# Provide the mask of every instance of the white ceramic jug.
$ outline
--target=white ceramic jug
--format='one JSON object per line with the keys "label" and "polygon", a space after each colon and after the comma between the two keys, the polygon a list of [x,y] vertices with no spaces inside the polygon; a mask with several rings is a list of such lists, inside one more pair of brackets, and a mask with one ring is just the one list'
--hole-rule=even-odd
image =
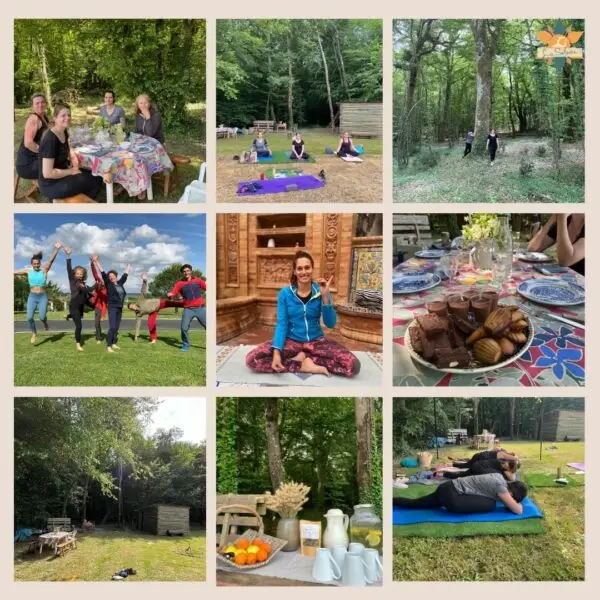
{"label": "white ceramic jug", "polygon": [[327,523],[325,531],[323,535],[323,547],[331,549],[335,546],[348,546],[349,540],[347,529],[348,529],[349,517],[343,513],[340,509],[330,509],[326,515],[324,515],[327,520]]}

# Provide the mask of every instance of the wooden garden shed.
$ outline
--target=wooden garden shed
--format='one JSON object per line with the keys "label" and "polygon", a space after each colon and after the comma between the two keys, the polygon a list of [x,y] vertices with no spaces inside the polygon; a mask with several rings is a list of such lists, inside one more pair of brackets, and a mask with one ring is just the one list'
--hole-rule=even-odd
{"label": "wooden garden shed", "polygon": [[157,535],[167,535],[167,531],[188,534],[190,529],[190,507],[186,506],[165,504],[155,504],[138,511],[138,529]]}
{"label": "wooden garden shed", "polygon": [[568,437],[574,437],[584,440],[585,432],[585,415],[584,411],[568,410],[556,410],[544,415],[542,429],[542,441],[561,441]]}
{"label": "wooden garden shed", "polygon": [[383,103],[342,102],[339,106],[340,122],[340,133],[347,131],[351,133],[353,137],[383,137]]}

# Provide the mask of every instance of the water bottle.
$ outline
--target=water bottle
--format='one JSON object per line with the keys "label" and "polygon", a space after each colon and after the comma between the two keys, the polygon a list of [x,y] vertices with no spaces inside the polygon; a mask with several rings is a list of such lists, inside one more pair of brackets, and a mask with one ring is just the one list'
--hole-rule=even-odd
{"label": "water bottle", "polygon": [[510,220],[510,215],[506,214],[507,215],[499,215],[501,225],[500,234],[498,242],[498,253],[503,255],[501,256],[505,262],[505,274],[506,280],[510,280],[512,272],[513,252],[513,242],[511,225]]}

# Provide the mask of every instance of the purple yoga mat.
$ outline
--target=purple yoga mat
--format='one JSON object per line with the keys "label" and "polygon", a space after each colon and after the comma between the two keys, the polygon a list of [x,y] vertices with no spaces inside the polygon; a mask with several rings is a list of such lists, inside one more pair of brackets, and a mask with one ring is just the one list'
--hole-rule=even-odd
{"label": "purple yoga mat", "polygon": [[573,463],[567,463],[567,467],[568,466],[580,471],[585,471],[585,464],[583,463],[579,463],[575,462]]}
{"label": "purple yoga mat", "polygon": [[[312,175],[300,175],[302,176],[288,177],[279,179],[267,180],[258,180],[247,182],[242,182],[238,184],[237,194],[244,196],[250,196],[264,194],[282,193],[288,191],[297,191],[295,190],[288,190],[286,186],[296,185],[298,190],[309,190],[324,187],[324,182]],[[240,192],[242,188],[251,184],[262,186],[255,192]]]}

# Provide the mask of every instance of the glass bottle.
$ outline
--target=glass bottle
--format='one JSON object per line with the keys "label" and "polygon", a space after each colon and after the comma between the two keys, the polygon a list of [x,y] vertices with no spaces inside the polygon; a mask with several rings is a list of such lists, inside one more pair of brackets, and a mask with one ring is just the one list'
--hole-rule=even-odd
{"label": "glass bottle", "polygon": [[499,233],[496,242],[496,251],[499,270],[502,271],[502,283],[511,279],[512,272],[513,252],[513,240],[510,219],[510,214],[499,215],[500,224]]}
{"label": "glass bottle", "polygon": [[354,512],[350,520],[350,536],[351,542],[358,542],[363,544],[367,548],[377,549],[381,554],[382,548],[382,520],[376,515],[372,504],[362,504],[354,506]]}

